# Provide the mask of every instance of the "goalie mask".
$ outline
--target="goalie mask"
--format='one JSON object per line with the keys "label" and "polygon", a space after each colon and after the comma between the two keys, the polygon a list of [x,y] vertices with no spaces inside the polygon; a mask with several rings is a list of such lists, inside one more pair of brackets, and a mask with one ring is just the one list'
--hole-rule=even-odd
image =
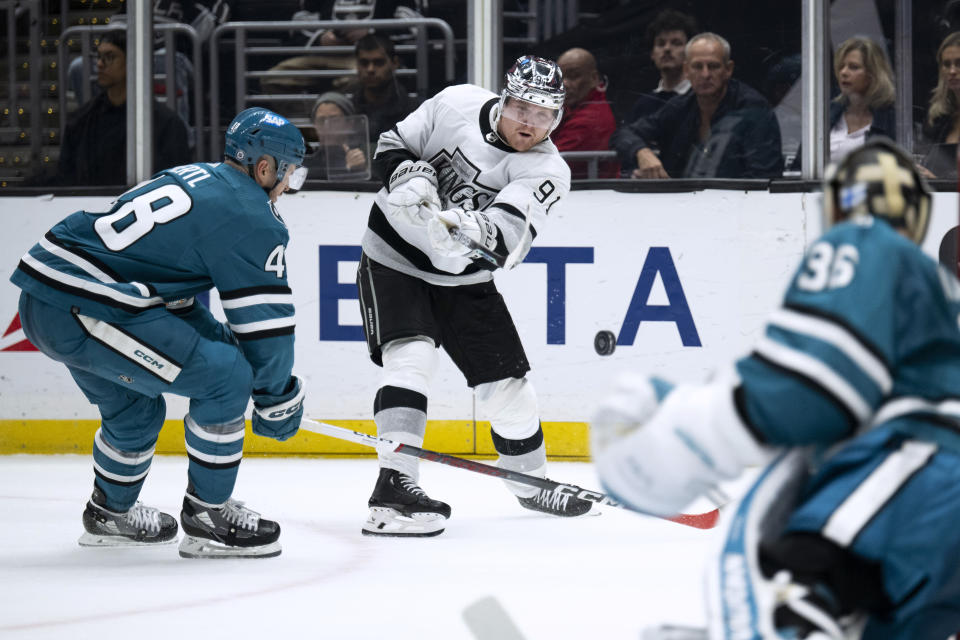
{"label": "goalie mask", "polygon": [[553,61],[533,56],[523,56],[517,60],[505,74],[504,87],[500,96],[497,118],[497,126],[501,117],[507,117],[538,128],[545,128],[548,136],[559,124],[562,117],[565,94],[561,71],[558,65]]}
{"label": "goalie mask", "polygon": [[288,185],[290,190],[295,191],[301,188],[306,177],[307,169],[302,166],[305,153],[305,144],[299,129],[282,116],[263,108],[250,108],[243,111],[235,117],[226,131],[224,156],[246,168],[251,177],[253,168],[261,156],[268,155],[277,161],[277,178],[275,186],[281,182],[290,173]]}
{"label": "goalie mask", "polygon": [[870,140],[863,146],[851,152],[837,164],[828,167],[824,181],[824,206],[825,228],[856,216],[870,215],[884,219],[897,230],[904,229],[909,237],[918,245],[922,244],[929,222],[932,198],[930,190],[909,156],[890,139],[879,137]]}

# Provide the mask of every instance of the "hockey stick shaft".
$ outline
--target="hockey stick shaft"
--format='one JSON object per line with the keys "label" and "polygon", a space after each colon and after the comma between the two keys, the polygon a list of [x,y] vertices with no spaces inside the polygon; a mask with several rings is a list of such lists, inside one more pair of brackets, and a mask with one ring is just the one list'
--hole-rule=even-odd
{"label": "hockey stick shaft", "polygon": [[[380,452],[393,452],[423,459],[482,474],[492,476],[530,486],[573,496],[586,501],[633,510],[600,492],[585,489],[575,485],[563,484],[548,479],[530,475],[410,445],[405,444],[313,420],[304,418],[301,423],[301,427],[309,431],[352,442],[376,449]],[[711,511],[698,514],[680,514],[676,516],[663,518],[670,521],[699,529],[709,529],[715,527],[719,519],[718,508]]]}

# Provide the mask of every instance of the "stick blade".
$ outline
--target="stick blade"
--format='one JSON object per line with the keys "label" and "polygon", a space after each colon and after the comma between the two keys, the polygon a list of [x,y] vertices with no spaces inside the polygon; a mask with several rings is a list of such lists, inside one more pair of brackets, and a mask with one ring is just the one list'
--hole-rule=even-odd
{"label": "stick blade", "polygon": [[669,521],[688,526],[700,529],[712,529],[718,525],[720,513],[718,508],[711,511],[697,514],[680,514],[676,516],[665,518]]}
{"label": "stick blade", "polygon": [[525,640],[523,635],[497,599],[492,596],[487,596],[473,603],[464,609],[462,617],[476,640]]}

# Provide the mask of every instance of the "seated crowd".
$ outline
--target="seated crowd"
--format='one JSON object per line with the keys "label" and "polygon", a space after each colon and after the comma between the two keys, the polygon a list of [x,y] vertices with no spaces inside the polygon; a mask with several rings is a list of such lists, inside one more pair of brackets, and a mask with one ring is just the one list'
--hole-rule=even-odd
{"label": "seated crowd", "polygon": [[[632,105],[620,104],[624,117],[618,122],[607,96],[609,83],[592,52],[582,47],[569,48],[557,57],[566,91],[562,120],[550,137],[561,153],[568,154],[573,179],[598,178],[656,179],[687,178],[768,179],[800,171],[803,149],[786,155],[777,114],[762,93],[737,78],[731,45],[721,34],[699,30],[693,17],[668,8],[649,23],[646,36],[658,80],[656,86],[638,93]],[[416,109],[421,100],[410,94],[395,72],[404,65],[394,49],[398,35],[353,28],[318,32],[312,37],[317,43],[353,47],[352,57],[301,56],[282,61],[261,82],[261,95],[301,93],[313,104],[308,112],[284,114],[313,126],[305,130],[316,154],[309,162],[312,179],[366,180],[379,136]],[[857,36],[840,43],[833,57],[836,92],[829,109],[829,159],[834,162],[875,135],[897,139],[894,77],[884,49],[871,39]],[[936,53],[939,74],[914,151],[928,178],[957,178],[957,145],[960,140],[960,35],[960,31],[945,38]],[[64,133],[64,157],[74,166],[96,166],[79,155],[97,153],[97,148],[75,140],[90,118],[90,108],[80,109]],[[176,115],[157,104],[154,115],[164,119],[155,128],[159,143],[156,148],[156,166],[168,166],[168,148],[186,151],[182,127],[164,128]],[[377,12],[343,15],[348,19],[380,17],[420,17],[416,11],[405,13],[399,2],[361,3],[379,7]],[[324,83],[309,75],[299,78],[282,75],[296,69],[352,69],[356,74]],[[337,2],[319,2],[319,12],[291,18],[337,18]],[[97,183],[88,177],[79,182],[60,171],[54,182],[61,184]],[[104,53],[96,69],[107,77]],[[104,48],[117,40],[104,37]],[[90,101],[106,103],[102,94]],[[123,135],[111,138],[122,144]]]}

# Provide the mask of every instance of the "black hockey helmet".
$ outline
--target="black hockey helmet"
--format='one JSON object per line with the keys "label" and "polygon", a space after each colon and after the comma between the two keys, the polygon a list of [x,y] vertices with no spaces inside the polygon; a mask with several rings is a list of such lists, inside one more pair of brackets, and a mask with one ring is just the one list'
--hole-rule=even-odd
{"label": "black hockey helmet", "polygon": [[922,244],[929,223],[932,199],[930,188],[918,171],[911,157],[890,139],[882,137],[870,138],[863,146],[852,151],[838,163],[827,168],[824,180],[824,215],[826,228],[855,216],[870,215],[882,218],[896,229],[905,229],[909,237],[917,244]]}

